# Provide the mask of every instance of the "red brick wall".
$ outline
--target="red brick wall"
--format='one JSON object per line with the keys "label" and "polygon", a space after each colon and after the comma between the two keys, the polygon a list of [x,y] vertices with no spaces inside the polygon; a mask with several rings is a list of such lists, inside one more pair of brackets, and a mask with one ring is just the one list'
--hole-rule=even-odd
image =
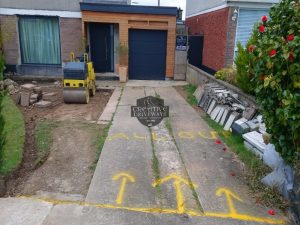
{"label": "red brick wall", "polygon": [[76,57],[77,56],[83,53],[82,44],[83,46],[82,31],[82,26],[81,19],[69,18],[60,18],[60,33],[61,45],[62,61],[68,61],[70,57],[70,52],[74,52]]}
{"label": "red brick wall", "polygon": [[12,65],[16,65],[18,64],[19,54],[19,46],[17,28],[17,16],[12,16],[0,15],[0,22],[2,38],[3,39],[4,53],[6,64]]}
{"label": "red brick wall", "polygon": [[224,67],[225,64],[226,46],[228,23],[229,8],[225,8],[220,10],[196,16],[186,19],[186,23],[189,29],[189,33],[192,35],[197,34],[204,34],[203,60],[203,64],[208,67],[216,71]]}

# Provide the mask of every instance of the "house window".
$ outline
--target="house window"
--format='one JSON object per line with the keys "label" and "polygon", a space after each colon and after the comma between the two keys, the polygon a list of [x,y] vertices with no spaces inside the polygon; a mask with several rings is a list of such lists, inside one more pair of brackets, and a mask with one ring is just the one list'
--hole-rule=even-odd
{"label": "house window", "polygon": [[27,64],[50,64],[54,65],[61,64],[60,43],[59,26],[59,22],[57,17],[29,17],[25,16],[23,17],[19,17],[19,30],[20,44],[22,63]]}

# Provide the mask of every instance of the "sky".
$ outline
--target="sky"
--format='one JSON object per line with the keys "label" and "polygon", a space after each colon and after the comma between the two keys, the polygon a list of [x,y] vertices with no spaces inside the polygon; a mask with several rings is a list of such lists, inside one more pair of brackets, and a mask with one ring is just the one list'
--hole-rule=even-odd
{"label": "sky", "polygon": [[[186,1],[187,0],[160,0],[161,7],[162,6],[172,6],[179,7],[184,10],[183,15],[184,15],[185,15]],[[131,0],[132,4],[135,5],[156,5],[158,4],[158,0]],[[139,4],[136,4],[137,3]]]}

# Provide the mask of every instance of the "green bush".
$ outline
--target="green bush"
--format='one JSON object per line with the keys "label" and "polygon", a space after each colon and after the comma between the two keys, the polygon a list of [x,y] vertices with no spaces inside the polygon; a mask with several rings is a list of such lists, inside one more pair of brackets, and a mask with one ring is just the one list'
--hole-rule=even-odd
{"label": "green bush", "polygon": [[268,131],[272,136],[271,142],[275,144],[277,152],[278,150],[285,160],[291,163],[299,162],[300,156],[300,35],[300,5],[299,0],[282,0],[281,2],[270,9],[270,18],[264,16],[261,22],[255,26],[255,31],[252,36],[251,41],[248,45],[246,60],[241,65],[253,74],[253,78],[251,81],[255,86],[255,96],[257,101],[260,105]]}
{"label": "green bush", "polygon": [[236,84],[236,70],[233,68],[224,68],[220,70],[215,73],[215,75],[214,75],[216,79],[219,79],[227,82],[232,84]]}
{"label": "green bush", "polygon": [[1,53],[0,55],[0,81],[3,80],[4,74],[3,74],[6,68],[5,65],[5,60],[3,55]]}
{"label": "green bush", "polygon": [[4,126],[4,119],[1,113],[3,107],[2,104],[4,94],[1,91],[0,94],[0,165],[2,165],[2,159],[3,149],[5,141]]}
{"label": "green bush", "polygon": [[249,62],[251,62],[252,55],[249,54],[247,49],[250,47],[246,49],[239,43],[237,44],[238,49],[237,58],[236,56],[235,63],[237,72],[236,73],[236,85],[246,93],[249,94],[253,94],[255,88],[253,83],[251,82],[254,76],[254,72],[251,66],[249,66]]}

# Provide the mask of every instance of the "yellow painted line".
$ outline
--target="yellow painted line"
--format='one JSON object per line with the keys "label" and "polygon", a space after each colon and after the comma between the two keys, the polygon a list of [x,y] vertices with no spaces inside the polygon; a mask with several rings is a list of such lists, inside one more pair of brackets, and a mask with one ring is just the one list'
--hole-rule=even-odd
{"label": "yellow painted line", "polygon": [[[182,195],[181,184],[183,183],[187,185],[190,185],[190,182],[173,173],[161,179],[155,181],[152,185],[154,187],[162,184],[170,180],[174,180],[173,184],[176,192],[177,208],[178,213],[183,214],[181,213],[185,213],[185,202],[183,194]],[[192,184],[195,188],[197,186],[193,184]]]}
{"label": "yellow painted line", "polygon": [[123,200],[126,187],[127,182],[129,181],[133,183],[135,182],[135,177],[129,174],[129,173],[122,172],[113,176],[113,180],[116,181],[122,178],[122,179],[119,191],[116,199],[116,203],[119,205],[123,203]]}
{"label": "yellow painted line", "polygon": [[[47,202],[55,205],[64,204],[77,205],[90,207],[110,209],[118,209],[132,211],[137,212],[150,213],[173,214],[177,215],[181,215],[182,213],[175,209],[150,208],[137,207],[133,207],[119,206],[108,204],[98,204],[90,203],[75,201],[59,200],[44,198],[36,198],[29,196],[20,196],[16,198],[25,199],[31,199],[31,200]],[[186,210],[185,213],[193,217],[209,217],[213,218],[232,219],[247,221],[257,222],[271,224],[284,224],[286,220],[280,219],[274,219],[254,217],[252,216],[240,214],[233,215],[220,213],[215,213],[211,212],[203,213],[190,210]]]}

